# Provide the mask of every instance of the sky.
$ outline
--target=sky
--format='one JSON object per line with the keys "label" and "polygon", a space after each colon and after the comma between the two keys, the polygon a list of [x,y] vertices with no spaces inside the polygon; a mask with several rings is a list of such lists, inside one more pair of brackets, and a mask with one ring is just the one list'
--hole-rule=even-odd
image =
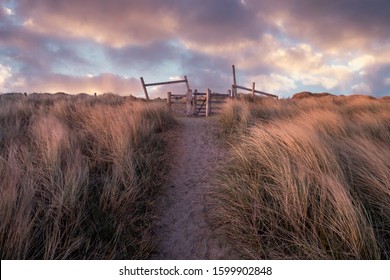
{"label": "sky", "polygon": [[[139,0],[0,0],[0,92],[56,92],[100,94],[108,92],[124,95],[144,96],[139,77],[144,77],[146,83],[183,79],[184,74],[188,77],[191,88],[200,91],[210,88],[214,92],[226,93],[232,84],[232,64],[236,67],[238,85],[249,87],[255,82],[256,89],[286,97],[300,91],[327,92],[335,94],[366,94],[374,96],[390,95],[390,0],[330,0],[324,1],[302,0]],[[184,84],[149,88],[151,99],[167,92],[184,93],[186,89]]]}

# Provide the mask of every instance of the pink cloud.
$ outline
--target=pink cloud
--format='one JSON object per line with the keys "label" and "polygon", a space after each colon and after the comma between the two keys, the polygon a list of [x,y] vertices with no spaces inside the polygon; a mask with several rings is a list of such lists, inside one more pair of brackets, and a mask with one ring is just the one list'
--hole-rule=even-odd
{"label": "pink cloud", "polygon": [[143,1],[98,1],[94,0],[74,1],[60,0],[56,1],[46,0],[29,1],[21,0],[18,11],[25,19],[25,27],[31,31],[49,36],[54,36],[72,38],[86,38],[96,42],[115,47],[122,47],[127,45],[142,44],[149,43],[155,40],[164,39],[174,34],[175,30],[175,21],[169,9],[162,7],[157,2],[145,0]]}

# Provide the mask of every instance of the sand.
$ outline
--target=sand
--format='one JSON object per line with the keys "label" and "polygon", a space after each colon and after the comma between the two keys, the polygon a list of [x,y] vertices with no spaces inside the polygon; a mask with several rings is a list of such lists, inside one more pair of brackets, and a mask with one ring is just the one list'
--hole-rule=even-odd
{"label": "sand", "polygon": [[214,172],[226,158],[227,152],[216,137],[217,125],[215,117],[205,118],[180,117],[178,127],[165,136],[168,143],[169,151],[172,157],[171,163],[172,167],[166,183],[163,187],[161,196],[158,201],[155,234],[158,247],[153,259],[185,260],[200,259],[239,259],[237,254],[221,235],[217,235],[207,221],[206,211],[207,207],[206,203],[207,193],[216,185],[213,184]]}

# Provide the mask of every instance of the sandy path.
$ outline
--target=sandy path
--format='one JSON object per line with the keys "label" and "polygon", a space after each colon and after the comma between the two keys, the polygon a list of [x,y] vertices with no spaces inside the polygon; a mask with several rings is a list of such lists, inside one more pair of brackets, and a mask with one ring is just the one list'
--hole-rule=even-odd
{"label": "sandy path", "polygon": [[229,245],[219,236],[212,232],[206,220],[206,210],[205,197],[212,186],[213,170],[225,159],[226,151],[219,145],[216,136],[216,128],[215,118],[187,118],[183,117],[178,119],[179,127],[166,136],[170,147],[169,151],[173,153],[172,167],[167,184],[163,188],[158,204],[158,215],[156,223],[156,236],[159,246],[152,259],[238,259],[237,255]]}

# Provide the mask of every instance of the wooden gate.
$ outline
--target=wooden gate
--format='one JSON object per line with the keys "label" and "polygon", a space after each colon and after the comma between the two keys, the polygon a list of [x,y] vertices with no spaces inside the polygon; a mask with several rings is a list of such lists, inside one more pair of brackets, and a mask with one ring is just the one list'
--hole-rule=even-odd
{"label": "wooden gate", "polygon": [[175,112],[178,112],[178,108],[182,107],[180,111],[180,108],[178,113],[185,112],[187,116],[205,116],[207,117],[213,114],[217,113],[221,110],[221,106],[231,95],[227,94],[212,93],[210,89],[207,89],[206,92],[198,92],[196,89],[193,93],[190,89],[186,95],[175,95],[170,92],[167,93],[167,104],[170,110],[172,111],[173,104],[179,103],[183,106],[175,106]]}
{"label": "wooden gate", "polygon": [[212,93],[210,89],[208,89],[203,93],[199,92],[198,93],[196,89],[193,94],[193,115],[198,116],[210,116],[210,115],[218,113],[221,109],[221,105],[225,102],[228,97],[229,99],[229,94]]}

